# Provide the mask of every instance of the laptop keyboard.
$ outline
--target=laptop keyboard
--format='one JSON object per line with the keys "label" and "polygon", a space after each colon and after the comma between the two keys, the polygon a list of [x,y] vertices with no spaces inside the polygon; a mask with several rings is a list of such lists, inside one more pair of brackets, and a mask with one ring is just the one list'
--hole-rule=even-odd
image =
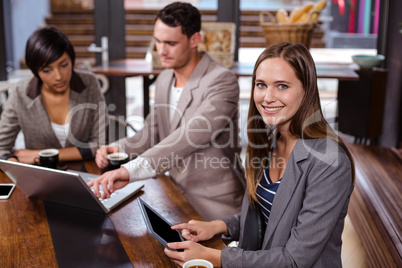
{"label": "laptop keyboard", "polygon": [[[101,203],[104,204],[110,200],[112,198],[116,196],[119,192],[118,191],[116,192],[111,193],[111,194],[109,198],[101,199],[103,198],[98,198]],[[102,196],[103,192],[103,191],[100,189],[99,191]],[[91,188],[92,192],[94,192],[93,188]]]}
{"label": "laptop keyboard", "polygon": [[[105,198],[105,199],[100,198],[98,199],[102,202],[100,203],[105,203],[109,201],[109,200],[114,197],[119,193],[115,193],[115,192],[111,194],[109,198]],[[103,192],[100,193],[103,194]]]}

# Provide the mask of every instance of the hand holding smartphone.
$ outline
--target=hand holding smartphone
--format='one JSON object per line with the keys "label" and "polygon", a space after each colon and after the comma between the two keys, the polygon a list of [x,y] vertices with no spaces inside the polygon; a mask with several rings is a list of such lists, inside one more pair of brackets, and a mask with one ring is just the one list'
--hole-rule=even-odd
{"label": "hand holding smartphone", "polygon": [[15,184],[11,183],[0,183],[0,199],[8,199],[11,195],[15,187]]}

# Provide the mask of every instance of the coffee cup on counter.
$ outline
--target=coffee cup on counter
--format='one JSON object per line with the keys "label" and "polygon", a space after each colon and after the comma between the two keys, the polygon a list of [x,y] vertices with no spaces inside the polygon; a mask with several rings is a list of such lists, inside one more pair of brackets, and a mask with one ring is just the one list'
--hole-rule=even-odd
{"label": "coffee cup on counter", "polygon": [[39,165],[43,167],[52,168],[56,169],[58,165],[59,159],[59,150],[55,149],[46,149],[39,152],[39,157],[36,157],[34,160],[35,164]]}
{"label": "coffee cup on counter", "polygon": [[129,158],[129,156],[127,153],[123,152],[115,152],[117,153],[112,153],[107,156],[108,160],[108,161],[110,165],[111,166],[115,168],[119,168],[120,166],[121,165],[128,162]]}
{"label": "coffee cup on counter", "polygon": [[213,267],[212,263],[206,260],[200,259],[192,259],[194,260],[190,260],[184,263],[183,268],[213,268]]}

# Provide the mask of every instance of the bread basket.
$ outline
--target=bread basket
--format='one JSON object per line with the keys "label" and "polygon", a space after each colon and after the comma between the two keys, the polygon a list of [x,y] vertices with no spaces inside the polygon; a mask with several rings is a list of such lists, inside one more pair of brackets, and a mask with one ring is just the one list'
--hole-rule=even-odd
{"label": "bread basket", "polygon": [[[267,47],[275,43],[288,42],[296,42],[301,43],[310,49],[310,45],[313,31],[317,24],[312,21],[313,14],[320,13],[315,11],[310,14],[309,19],[307,23],[278,23],[272,13],[267,11],[261,11],[260,14],[260,26],[262,27]],[[267,22],[266,18],[270,18]]]}

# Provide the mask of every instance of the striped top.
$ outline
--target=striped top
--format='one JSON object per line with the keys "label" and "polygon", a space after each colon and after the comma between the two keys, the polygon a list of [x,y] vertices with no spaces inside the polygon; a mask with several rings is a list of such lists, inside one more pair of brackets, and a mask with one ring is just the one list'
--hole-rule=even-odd
{"label": "striped top", "polygon": [[280,184],[281,180],[281,179],[274,183],[273,184],[269,175],[269,167],[265,167],[264,169],[263,176],[260,181],[258,185],[256,190],[258,202],[266,224],[268,223],[269,218],[274,198]]}

